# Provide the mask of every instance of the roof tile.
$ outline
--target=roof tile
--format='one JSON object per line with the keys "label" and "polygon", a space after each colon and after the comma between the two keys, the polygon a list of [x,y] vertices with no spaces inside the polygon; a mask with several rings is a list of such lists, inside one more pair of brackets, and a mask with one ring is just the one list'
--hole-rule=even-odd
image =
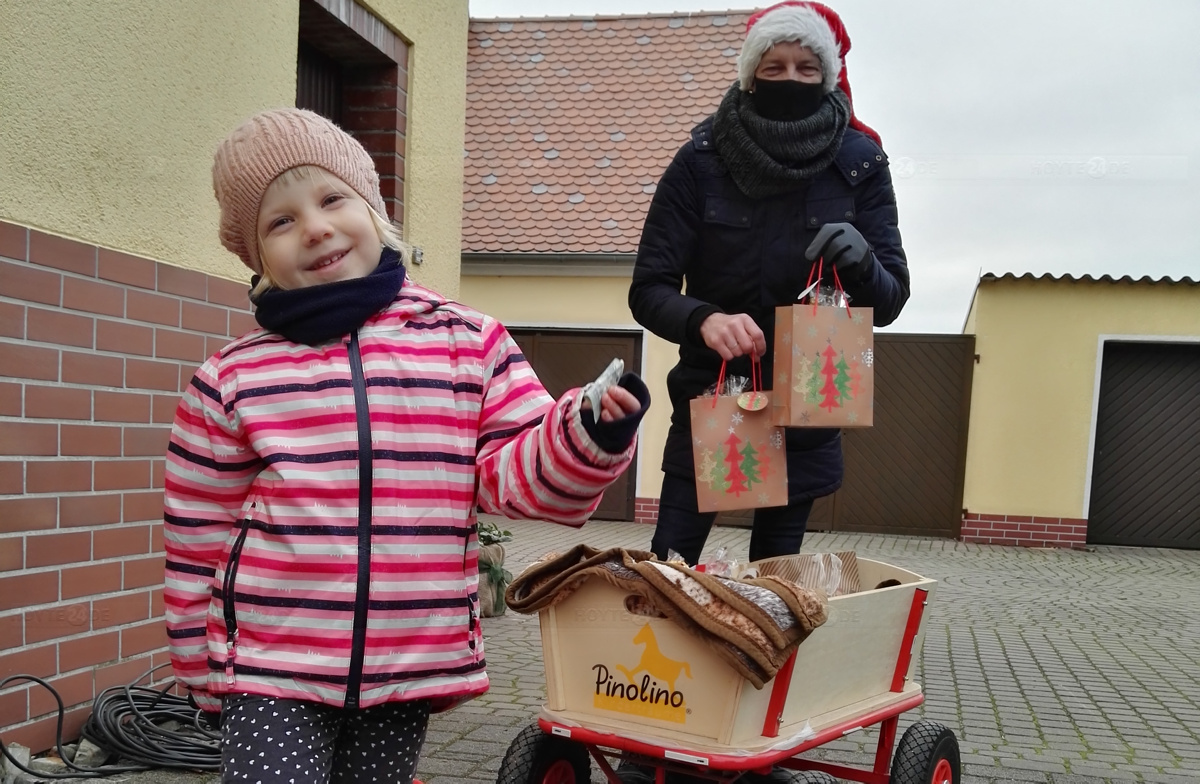
{"label": "roof tile", "polygon": [[644,216],[658,179],[695,124],[713,111],[733,79],[746,13],[473,20],[469,31],[466,140],[464,146],[463,250],[468,252],[553,253],[635,253]]}

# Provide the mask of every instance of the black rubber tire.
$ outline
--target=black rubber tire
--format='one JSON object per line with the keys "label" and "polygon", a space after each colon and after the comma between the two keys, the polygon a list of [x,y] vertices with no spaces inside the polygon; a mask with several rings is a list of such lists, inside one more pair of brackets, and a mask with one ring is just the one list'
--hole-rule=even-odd
{"label": "black rubber tire", "polygon": [[[836,778],[827,773],[814,771],[793,771],[782,768],[775,768],[769,776],[752,773],[746,773],[736,780],[736,784],[839,784]],[[618,776],[624,784],[654,784],[655,769],[623,760],[617,769]],[[682,780],[700,782],[704,780],[673,773],[668,773],[666,777],[668,784]]]}
{"label": "black rubber tire", "polygon": [[770,784],[815,784],[838,784],[838,780],[828,773],[816,771],[794,771],[782,768],[775,768],[769,778],[755,774],[747,774],[738,780],[737,784],[759,784],[759,782],[770,782]]}
{"label": "black rubber tire", "polygon": [[654,784],[656,773],[652,767],[642,765],[623,758],[615,769],[619,780],[624,784]]}
{"label": "black rubber tire", "polygon": [[[569,768],[568,773],[573,775],[575,781],[557,777],[552,780],[563,784],[588,784],[590,777],[590,757],[584,745],[545,733],[536,723],[525,727],[511,743],[500,766],[496,784],[549,784],[546,780],[547,773],[558,763],[566,763]],[[558,769],[565,770],[561,764]]]}
{"label": "black rubber tire", "polygon": [[[953,731],[939,723],[922,720],[909,727],[899,742],[893,760],[891,775],[891,784],[961,784],[961,763],[958,743]],[[943,778],[934,779],[939,763],[943,760],[949,764],[951,777],[948,781]]]}
{"label": "black rubber tire", "polygon": [[792,772],[793,777],[792,784],[838,784],[838,780],[831,775],[827,773],[815,771],[805,771],[803,772]]}

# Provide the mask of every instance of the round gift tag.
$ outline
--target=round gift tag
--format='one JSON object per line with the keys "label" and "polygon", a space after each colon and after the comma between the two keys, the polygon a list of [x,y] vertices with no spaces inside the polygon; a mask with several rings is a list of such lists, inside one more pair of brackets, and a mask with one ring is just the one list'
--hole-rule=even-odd
{"label": "round gift tag", "polygon": [[763,392],[755,391],[742,393],[738,398],[738,406],[744,410],[751,411],[759,411],[766,407],[768,401],[766,396]]}

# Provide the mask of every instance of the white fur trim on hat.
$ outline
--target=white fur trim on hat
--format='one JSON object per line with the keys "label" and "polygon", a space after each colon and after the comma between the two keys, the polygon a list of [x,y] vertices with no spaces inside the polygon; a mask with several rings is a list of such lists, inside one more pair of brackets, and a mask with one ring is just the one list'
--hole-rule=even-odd
{"label": "white fur trim on hat", "polygon": [[763,15],[748,31],[738,59],[739,84],[742,91],[749,91],[753,85],[755,72],[763,56],[775,44],[798,40],[814,52],[821,62],[824,89],[827,94],[836,88],[842,64],[837,43],[829,26],[817,12],[806,6],[782,6]]}

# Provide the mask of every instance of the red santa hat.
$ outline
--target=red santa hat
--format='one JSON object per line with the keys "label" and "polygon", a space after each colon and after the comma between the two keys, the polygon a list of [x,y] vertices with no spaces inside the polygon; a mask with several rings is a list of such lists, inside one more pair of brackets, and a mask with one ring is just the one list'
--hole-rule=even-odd
{"label": "red santa hat", "polygon": [[749,91],[754,81],[754,74],[763,55],[778,43],[798,41],[811,50],[821,61],[825,93],[840,88],[851,102],[851,114],[850,125],[880,143],[878,133],[857,119],[853,112],[853,100],[846,70],[844,59],[851,47],[851,41],[839,16],[830,8],[821,3],[807,0],[785,0],[750,16],[747,22],[746,35],[738,60],[739,84],[742,91]]}

